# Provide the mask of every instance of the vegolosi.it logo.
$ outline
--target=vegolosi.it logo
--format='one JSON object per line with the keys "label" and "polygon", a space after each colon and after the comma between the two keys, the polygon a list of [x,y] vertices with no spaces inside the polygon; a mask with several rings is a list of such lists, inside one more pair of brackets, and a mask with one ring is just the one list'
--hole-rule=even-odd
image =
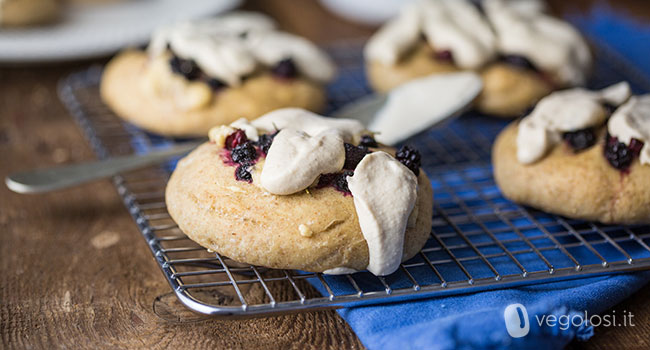
{"label": "vegolosi.it logo", "polygon": [[[564,308],[548,314],[537,314],[533,316],[537,326],[541,327],[556,328],[563,331],[573,327],[577,332],[586,327],[608,327],[629,326],[634,327],[633,319],[634,315],[624,309],[623,314],[616,314],[616,310],[612,310],[610,314],[601,315],[597,314],[590,315],[587,311],[581,312],[569,312]],[[526,336],[530,331],[530,322],[527,310],[522,304],[516,303],[507,306],[504,311],[504,319],[507,331],[510,336],[514,338],[520,338]]]}
{"label": "vegolosi.it logo", "polygon": [[504,311],[504,318],[507,331],[510,336],[514,338],[518,338],[526,336],[530,330],[530,325],[527,311],[525,307],[521,304],[517,303],[518,304],[511,304],[506,307]]}

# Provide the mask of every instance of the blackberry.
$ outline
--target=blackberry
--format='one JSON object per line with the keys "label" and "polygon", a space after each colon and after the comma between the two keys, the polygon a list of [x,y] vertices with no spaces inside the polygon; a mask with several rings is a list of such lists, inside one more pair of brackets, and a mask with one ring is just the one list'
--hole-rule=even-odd
{"label": "blackberry", "polygon": [[418,150],[409,146],[402,146],[396,154],[396,159],[408,168],[417,176],[419,175],[419,169],[421,165],[421,156]]}
{"label": "blackberry", "polygon": [[351,171],[347,170],[348,171],[343,171],[336,179],[333,185],[339,191],[346,193],[351,193],[348,186],[347,177],[349,176],[353,176],[355,172]]}
{"label": "blackberry", "polygon": [[563,133],[563,138],[571,147],[575,151],[581,151],[590,147],[595,144],[596,140],[596,136],[594,130],[591,128],[584,129],[570,132]]}
{"label": "blackberry", "polygon": [[248,171],[249,164],[241,164],[236,168],[235,173],[235,178],[239,181],[244,181],[250,183],[252,183],[252,176],[249,170]]}
{"label": "blackberry", "polygon": [[251,142],[245,142],[239,145],[232,149],[231,153],[231,157],[234,162],[242,164],[247,163],[253,162],[257,157],[257,152],[255,148]]}
{"label": "blackberry", "polygon": [[365,155],[369,153],[368,149],[364,146],[355,146],[351,144],[344,143],[345,153],[345,161],[343,169],[354,170],[358,164],[365,156]]}
{"label": "blackberry", "polygon": [[227,87],[227,85],[223,82],[215,78],[208,78],[208,80],[206,82],[210,87],[213,91],[218,91],[222,89]]}
{"label": "blackberry", "polygon": [[321,188],[330,186],[335,188],[336,190],[344,193],[345,194],[351,194],[348,186],[347,179],[348,176],[352,176],[355,172],[347,170],[339,173],[334,173],[322,174],[319,179],[319,181],[316,188]]}
{"label": "blackberry", "polygon": [[627,145],[621,142],[615,137],[608,135],[607,142],[604,149],[604,155],[610,164],[614,167],[619,170],[626,170],[630,165],[633,159],[633,152],[631,152]]}
{"label": "blackberry", "polygon": [[449,50],[440,50],[442,51],[438,51],[434,52],[434,55],[435,59],[440,61],[452,63],[454,62],[453,53]]}
{"label": "blackberry", "polygon": [[266,134],[260,135],[258,140],[256,144],[264,155],[268,154],[268,152],[270,148],[274,138],[277,133],[277,132],[270,134]]}
{"label": "blackberry", "polygon": [[271,71],[275,76],[288,79],[296,77],[298,73],[297,69],[292,59],[288,58],[283,60],[282,60],[275,65],[271,70]]}
{"label": "blackberry", "polygon": [[226,149],[231,150],[232,150],[239,145],[244,143],[248,141],[248,139],[244,131],[240,129],[237,129],[237,130],[228,136],[226,137],[225,144]]}
{"label": "blackberry", "polygon": [[378,147],[378,144],[374,138],[370,135],[363,135],[360,140],[359,146],[368,147]]}
{"label": "blackberry", "polygon": [[182,59],[177,56],[173,56],[170,60],[170,65],[173,72],[179,74],[183,76],[188,80],[192,81],[200,78],[202,73],[195,61],[191,60]]}
{"label": "blackberry", "polygon": [[507,55],[503,55],[500,57],[501,61],[513,66],[525,69],[533,70],[534,71],[539,72],[539,69],[529,60],[525,57],[520,55],[514,55],[511,54]]}

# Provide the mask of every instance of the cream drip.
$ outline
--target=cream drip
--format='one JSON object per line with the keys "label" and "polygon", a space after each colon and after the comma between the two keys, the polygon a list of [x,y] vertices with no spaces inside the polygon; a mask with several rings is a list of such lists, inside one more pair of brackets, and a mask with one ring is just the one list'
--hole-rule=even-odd
{"label": "cream drip", "polygon": [[369,262],[367,270],[376,275],[386,275],[392,273],[398,268],[402,258],[405,232],[409,217],[417,199],[417,178],[407,167],[385,152],[377,151],[365,156],[355,169],[354,175],[348,178],[348,186],[353,196],[361,230],[368,244],[369,252]]}
{"label": "cream drip", "polygon": [[154,33],[148,51],[153,58],[167,51],[167,45],[181,58],[194,60],[203,71],[210,76],[219,79],[232,86],[240,85],[242,77],[253,72],[259,64],[271,66],[284,59],[290,58],[295,61],[298,69],[308,77],[320,82],[325,82],[331,79],[335,73],[334,65],[324,52],[307,40],[291,34],[277,31],[272,20],[261,14],[242,12],[238,12],[215,18],[176,24],[159,30]]}
{"label": "cream drip", "polygon": [[619,141],[629,145],[633,137],[645,143],[639,156],[641,164],[650,165],[650,93],[649,95],[635,96],[631,97],[629,101],[616,110],[608,122],[608,130],[611,135],[617,137]]}
{"label": "cream drip", "polygon": [[450,50],[457,65],[463,68],[472,69],[478,68],[492,59],[495,55],[495,38],[487,22],[473,5],[466,1],[452,0],[418,0],[405,6],[398,17],[391,20],[370,39],[365,49],[365,54],[369,59],[376,60],[387,65],[395,65],[401,56],[420,40],[420,34],[423,33],[428,41],[438,50]]}
{"label": "cream drip", "polygon": [[604,124],[608,114],[602,105],[603,101],[617,106],[625,102],[631,94],[629,85],[624,81],[599,91],[591,91],[579,88],[555,92],[540,101],[530,115],[526,116],[519,124],[517,138],[517,157],[519,162],[526,164],[532,163],[542,158],[549,149],[560,141],[562,132],[575,131]]}
{"label": "cream drip", "polygon": [[554,77],[561,83],[567,85],[580,85],[586,82],[586,73],[589,69],[591,64],[591,55],[588,45],[577,30],[564,21],[547,15],[535,8],[517,7],[510,5],[505,0],[486,0],[483,5],[487,15],[497,34],[497,44],[500,52],[525,56],[534,64],[542,70],[553,73]]}
{"label": "cream drip", "polygon": [[356,270],[351,268],[345,267],[337,267],[335,268],[329,269],[324,271],[323,274],[334,275],[338,275],[349,274],[357,272]]}

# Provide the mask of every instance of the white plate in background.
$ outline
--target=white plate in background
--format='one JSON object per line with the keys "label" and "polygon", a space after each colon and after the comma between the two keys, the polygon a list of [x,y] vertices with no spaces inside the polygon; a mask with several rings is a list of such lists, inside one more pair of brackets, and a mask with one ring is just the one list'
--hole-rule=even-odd
{"label": "white plate in background", "polygon": [[123,0],[100,4],[72,5],[64,9],[62,19],[51,25],[37,27],[14,29],[0,29],[0,63],[23,63],[54,62],[99,57],[109,55],[125,47],[142,45],[147,43],[153,30],[162,25],[176,21],[208,16],[227,11],[239,5],[241,0]]}
{"label": "white plate in background", "polygon": [[359,22],[372,25],[379,25],[398,14],[399,10],[403,5],[412,0],[325,0],[319,0],[330,11],[342,17],[355,22]]}

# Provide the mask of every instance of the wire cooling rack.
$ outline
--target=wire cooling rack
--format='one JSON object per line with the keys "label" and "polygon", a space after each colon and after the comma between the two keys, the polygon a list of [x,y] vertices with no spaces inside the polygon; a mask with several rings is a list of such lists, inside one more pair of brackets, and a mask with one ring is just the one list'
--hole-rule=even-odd
{"label": "wire cooling rack", "polygon": [[[397,272],[385,277],[377,277],[367,272],[336,276],[287,270],[274,270],[239,263],[197,245],[183,234],[167,213],[163,192],[175,161],[114,177],[114,183],[170,285],[181,302],[194,311],[217,316],[245,316],[273,314],[299,310],[381,303],[546,282],[601,274],[650,268],[650,226],[614,226],[568,219],[517,205],[503,198],[493,179],[490,161],[491,143],[507,122],[468,112],[442,129],[429,130],[406,141],[419,149],[434,190],[434,215],[430,239],[417,256],[401,265]],[[94,67],[66,78],[60,85],[60,96],[85,133],[99,158],[160,149],[185,140],[175,140],[149,134],[120,120],[100,101],[98,90],[102,68]],[[369,92],[362,66],[359,44],[343,43],[329,49],[340,68],[340,78],[329,87],[331,111]],[[622,80],[630,81],[636,93],[650,91],[650,84],[637,72],[610,51],[596,47],[598,61],[590,87],[597,88]]]}

